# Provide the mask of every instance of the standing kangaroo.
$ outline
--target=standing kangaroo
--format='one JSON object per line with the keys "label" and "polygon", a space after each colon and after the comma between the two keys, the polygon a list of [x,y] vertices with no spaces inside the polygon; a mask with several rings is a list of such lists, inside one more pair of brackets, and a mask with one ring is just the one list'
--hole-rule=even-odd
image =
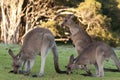
{"label": "standing kangaroo", "polygon": [[88,73],[90,73],[89,66],[90,64],[94,64],[96,70],[96,74],[93,76],[103,77],[104,75],[104,67],[103,69],[104,60],[108,60],[111,56],[111,58],[114,62],[119,71],[120,71],[120,63],[115,53],[112,48],[108,45],[102,42],[96,41],[98,42],[94,42],[88,45],[88,47],[86,47],[74,60],[74,56],[72,55],[71,55],[68,66],[67,67],[67,73],[70,74],[71,72],[71,70],[76,69],[78,66],[79,64],[81,67],[81,69],[83,65],[84,67]]}
{"label": "standing kangaroo", "polygon": [[104,76],[103,64],[104,60],[109,58],[110,56],[113,59],[119,71],[120,71],[120,63],[111,47],[106,44],[102,42],[97,42],[93,41],[89,35],[77,24],[71,19],[75,16],[73,14],[69,14],[62,23],[62,26],[66,26],[69,27],[71,34],[71,38],[75,46],[75,48],[78,54],[78,57],[76,59],[72,58],[72,60],[70,57],[70,61],[67,67],[67,73],[71,73],[71,70],[77,67],[76,65],[84,65],[84,68],[86,68],[88,73],[90,73],[90,72],[87,66],[91,64],[94,64],[96,68],[96,75],[94,76],[102,76],[100,77]]}
{"label": "standing kangaroo", "polygon": [[58,59],[58,55],[57,48],[53,34],[47,29],[41,28],[36,28],[28,32],[24,38],[23,44],[20,50],[19,54],[15,55],[14,54],[12,51],[13,50],[10,50],[8,51],[13,60],[13,62],[12,67],[13,65],[13,71],[10,72],[17,73],[19,72],[19,68],[21,67],[25,67],[23,66],[26,65],[25,70],[26,73],[29,74],[32,67],[33,67],[35,59],[37,54],[41,55],[41,66],[40,73],[37,75],[34,76],[43,76],[44,74],[44,68],[46,57],[48,53],[48,51],[51,47],[54,57],[54,63],[55,69],[57,73],[66,73],[66,71],[61,71],[59,68]]}
{"label": "standing kangaroo", "polygon": [[83,30],[79,25],[75,23],[72,19],[74,16],[75,15],[71,14],[66,17],[65,18],[61,24],[63,26],[67,26],[69,28],[71,35],[71,40],[72,40],[75,47],[75,49],[78,54],[83,50],[85,49],[83,48],[86,48],[88,44],[93,42],[92,38],[86,33],[87,32]]}

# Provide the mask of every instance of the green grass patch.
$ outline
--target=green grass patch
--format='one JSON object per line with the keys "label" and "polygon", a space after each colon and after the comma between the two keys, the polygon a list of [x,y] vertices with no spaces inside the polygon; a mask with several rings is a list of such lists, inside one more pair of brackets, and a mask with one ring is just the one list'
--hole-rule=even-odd
{"label": "green grass patch", "polygon": [[[53,56],[51,52],[50,50],[48,55],[45,66],[45,75],[42,77],[37,78],[33,78],[30,76],[25,76],[20,74],[16,74],[8,73],[11,69],[12,70],[11,64],[12,62],[12,58],[9,56],[8,51],[9,48],[13,50],[16,54],[19,52],[20,46],[16,45],[10,45],[0,44],[0,80],[120,80],[120,72],[115,72],[105,71],[105,77],[101,78],[97,77],[84,76],[80,74],[85,74],[86,72],[82,70],[75,70],[73,73],[73,74],[68,75],[64,74],[60,74],[56,73],[54,68],[53,61]],[[65,67],[67,64],[69,60],[69,56],[72,54],[77,55],[73,47],[71,46],[73,45],[58,45],[59,59],[60,68],[63,70],[66,70]],[[40,59],[42,58],[38,55],[36,59],[35,63],[31,71],[31,75],[34,74],[38,74],[40,70],[40,62],[41,64]],[[105,67],[108,68],[116,69],[116,67],[111,59],[109,62],[105,62]],[[120,50],[115,50],[116,53],[119,59],[120,59]],[[92,72],[95,72],[94,68],[92,65],[91,68]]]}

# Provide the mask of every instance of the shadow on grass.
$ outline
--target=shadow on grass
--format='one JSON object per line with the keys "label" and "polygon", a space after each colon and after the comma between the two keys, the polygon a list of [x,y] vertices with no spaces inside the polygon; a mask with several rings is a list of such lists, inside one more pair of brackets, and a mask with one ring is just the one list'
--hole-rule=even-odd
{"label": "shadow on grass", "polygon": [[[104,71],[111,72],[120,72],[118,69],[114,69],[104,68]],[[87,74],[82,74],[80,75],[86,76],[93,77],[92,74],[89,74],[85,73]]]}
{"label": "shadow on grass", "polygon": [[105,71],[112,72],[120,72],[118,69],[114,69],[104,68]]}
{"label": "shadow on grass", "polygon": [[87,74],[81,74],[82,76],[86,76],[93,77],[91,76],[93,75],[89,74],[85,73]]}

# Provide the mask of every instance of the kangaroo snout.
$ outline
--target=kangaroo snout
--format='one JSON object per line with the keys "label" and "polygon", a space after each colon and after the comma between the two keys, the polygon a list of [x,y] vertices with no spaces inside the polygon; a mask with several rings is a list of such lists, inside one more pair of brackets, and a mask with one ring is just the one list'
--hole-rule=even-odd
{"label": "kangaroo snout", "polygon": [[68,74],[66,75],[72,74],[71,67],[67,66],[64,67],[67,68],[66,74]]}
{"label": "kangaroo snout", "polygon": [[66,74],[68,75],[73,73],[71,71],[67,71]]}
{"label": "kangaroo snout", "polygon": [[9,72],[9,73],[13,73],[15,71],[12,70],[10,71]]}
{"label": "kangaroo snout", "polygon": [[8,72],[11,73],[17,74],[19,72],[15,71],[11,70],[11,71]]}

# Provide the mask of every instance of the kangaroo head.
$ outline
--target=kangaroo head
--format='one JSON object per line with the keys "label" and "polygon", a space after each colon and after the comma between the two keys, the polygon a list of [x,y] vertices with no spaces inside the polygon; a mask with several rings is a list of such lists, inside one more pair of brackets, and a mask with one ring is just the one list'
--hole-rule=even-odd
{"label": "kangaroo head", "polygon": [[73,72],[71,71],[77,68],[77,64],[74,63],[75,59],[74,60],[74,55],[71,55],[69,61],[68,65],[66,66],[67,70],[67,72],[66,70],[67,74],[71,74]]}
{"label": "kangaroo head", "polygon": [[21,63],[20,59],[20,55],[18,54],[19,55],[14,55],[13,51],[12,51],[10,48],[8,52],[9,54],[12,58],[13,62],[12,63],[13,70],[9,72],[14,73],[16,73],[14,74],[18,73],[18,71],[20,67]]}
{"label": "kangaroo head", "polygon": [[61,24],[63,26],[67,26],[68,28],[71,24],[71,22],[74,22],[72,20],[74,16],[73,14],[68,14],[70,15],[67,15]]}

